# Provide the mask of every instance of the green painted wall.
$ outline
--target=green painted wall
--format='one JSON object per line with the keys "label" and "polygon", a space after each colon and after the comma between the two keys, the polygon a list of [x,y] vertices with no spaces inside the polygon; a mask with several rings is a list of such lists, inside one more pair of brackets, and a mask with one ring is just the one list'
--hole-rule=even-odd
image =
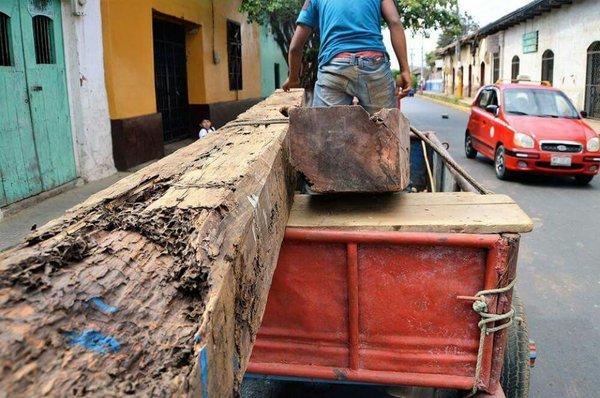
{"label": "green painted wall", "polygon": [[281,87],[276,87],[275,68],[276,70],[275,64],[279,64],[280,86],[284,83],[288,75],[288,70],[287,63],[273,37],[270,33],[268,27],[261,27],[260,36],[261,58],[261,80],[262,85],[261,94],[264,97],[271,95],[276,89]]}

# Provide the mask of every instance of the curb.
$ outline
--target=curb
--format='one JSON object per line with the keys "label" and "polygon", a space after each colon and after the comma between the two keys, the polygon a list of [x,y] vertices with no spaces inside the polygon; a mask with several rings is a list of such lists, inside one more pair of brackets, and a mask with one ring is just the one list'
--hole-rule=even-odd
{"label": "curb", "polygon": [[0,208],[0,221],[6,218],[14,215],[28,208],[38,204],[48,199],[52,198],[79,186],[83,186],[84,184],[83,180],[79,177],[74,180],[49,190],[40,193],[31,197],[26,198],[11,204],[4,207]]}
{"label": "curb", "polygon": [[452,102],[451,101],[444,98],[445,97],[423,94],[416,94],[421,98],[423,98],[443,105],[448,106],[453,108],[467,113],[471,111],[469,106],[465,104],[463,105]]}

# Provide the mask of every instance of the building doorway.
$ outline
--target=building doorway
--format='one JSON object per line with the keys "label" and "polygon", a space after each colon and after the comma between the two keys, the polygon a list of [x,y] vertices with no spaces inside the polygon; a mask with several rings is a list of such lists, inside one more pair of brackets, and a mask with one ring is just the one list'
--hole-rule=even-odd
{"label": "building doorway", "polygon": [[184,24],[164,19],[155,14],[153,21],[154,49],[155,79],[157,110],[162,115],[164,138],[166,142],[189,137],[189,107],[186,50],[186,30]]}
{"label": "building doorway", "polygon": [[585,95],[586,99],[585,104],[585,109],[589,117],[594,118],[600,118],[600,40],[592,44],[588,49],[587,58],[587,67],[586,90]]}
{"label": "building doorway", "polygon": [[485,86],[485,75],[486,71],[485,62],[482,62],[480,68],[480,86],[483,87]]}
{"label": "building doorway", "polygon": [[464,68],[462,65],[458,70],[457,85],[456,96],[459,98],[463,98],[464,92]]}
{"label": "building doorway", "polygon": [[0,118],[0,206],[4,206],[57,187],[75,179],[77,175],[72,136],[62,32],[61,0],[48,0],[44,2],[32,0],[1,0],[0,5],[0,107],[3,111]]}
{"label": "building doorway", "polygon": [[468,77],[468,97],[471,98],[472,96],[472,88],[473,78],[472,65],[469,65],[468,72],[469,76]]}
{"label": "building doorway", "polygon": [[452,90],[450,94],[453,95],[457,94],[456,93],[456,73],[455,68],[452,68],[452,84],[451,86]]}

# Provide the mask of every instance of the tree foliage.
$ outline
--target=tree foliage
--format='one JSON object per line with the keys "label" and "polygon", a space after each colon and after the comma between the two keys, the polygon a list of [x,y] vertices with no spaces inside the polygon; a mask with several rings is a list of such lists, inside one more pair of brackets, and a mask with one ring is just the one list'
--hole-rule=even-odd
{"label": "tree foliage", "polygon": [[[242,0],[240,11],[246,14],[250,22],[255,22],[264,26],[269,27],[285,58],[287,59],[288,49],[296,26],[295,22],[305,0]],[[397,4],[404,26],[414,32],[432,29],[448,29],[459,25],[459,21],[455,11],[458,0],[400,0]],[[311,87],[316,79],[319,44],[318,34],[313,34],[305,50],[302,77],[302,82],[305,87]]]}
{"label": "tree foliage", "polygon": [[439,49],[447,46],[454,42],[463,36],[471,33],[479,29],[479,25],[473,18],[470,14],[466,13],[462,13],[458,19],[459,23],[457,24],[451,24],[442,29],[442,33],[439,38],[437,44]]}
{"label": "tree foliage", "polygon": [[430,68],[428,69],[432,69],[435,67],[435,63],[438,58],[439,58],[436,52],[435,51],[431,51],[426,54],[426,65]]}

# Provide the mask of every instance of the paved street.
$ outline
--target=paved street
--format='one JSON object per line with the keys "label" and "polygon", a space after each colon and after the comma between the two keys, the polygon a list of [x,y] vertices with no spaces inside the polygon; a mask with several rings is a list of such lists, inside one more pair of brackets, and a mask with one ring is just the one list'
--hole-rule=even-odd
{"label": "paved street", "polygon": [[[468,113],[419,98],[403,100],[403,110],[417,129],[437,131],[441,141],[450,143],[452,156],[470,172],[476,179],[495,192],[507,194],[514,198],[535,221],[536,231],[524,237],[521,252],[518,290],[526,305],[531,336],[538,344],[538,363],[532,374],[531,398],[564,398],[571,397],[586,398],[599,396],[595,389],[600,367],[600,275],[598,271],[600,254],[600,235],[598,231],[600,215],[600,178],[588,187],[579,187],[567,179],[543,177],[528,177],[509,182],[502,182],[496,179],[492,164],[484,159],[466,160],[463,151],[463,140]],[[380,390],[339,387],[329,388],[288,384],[254,384],[246,386],[244,397],[310,397],[382,397],[387,395]],[[450,119],[442,119],[441,114],[448,114]]]}

